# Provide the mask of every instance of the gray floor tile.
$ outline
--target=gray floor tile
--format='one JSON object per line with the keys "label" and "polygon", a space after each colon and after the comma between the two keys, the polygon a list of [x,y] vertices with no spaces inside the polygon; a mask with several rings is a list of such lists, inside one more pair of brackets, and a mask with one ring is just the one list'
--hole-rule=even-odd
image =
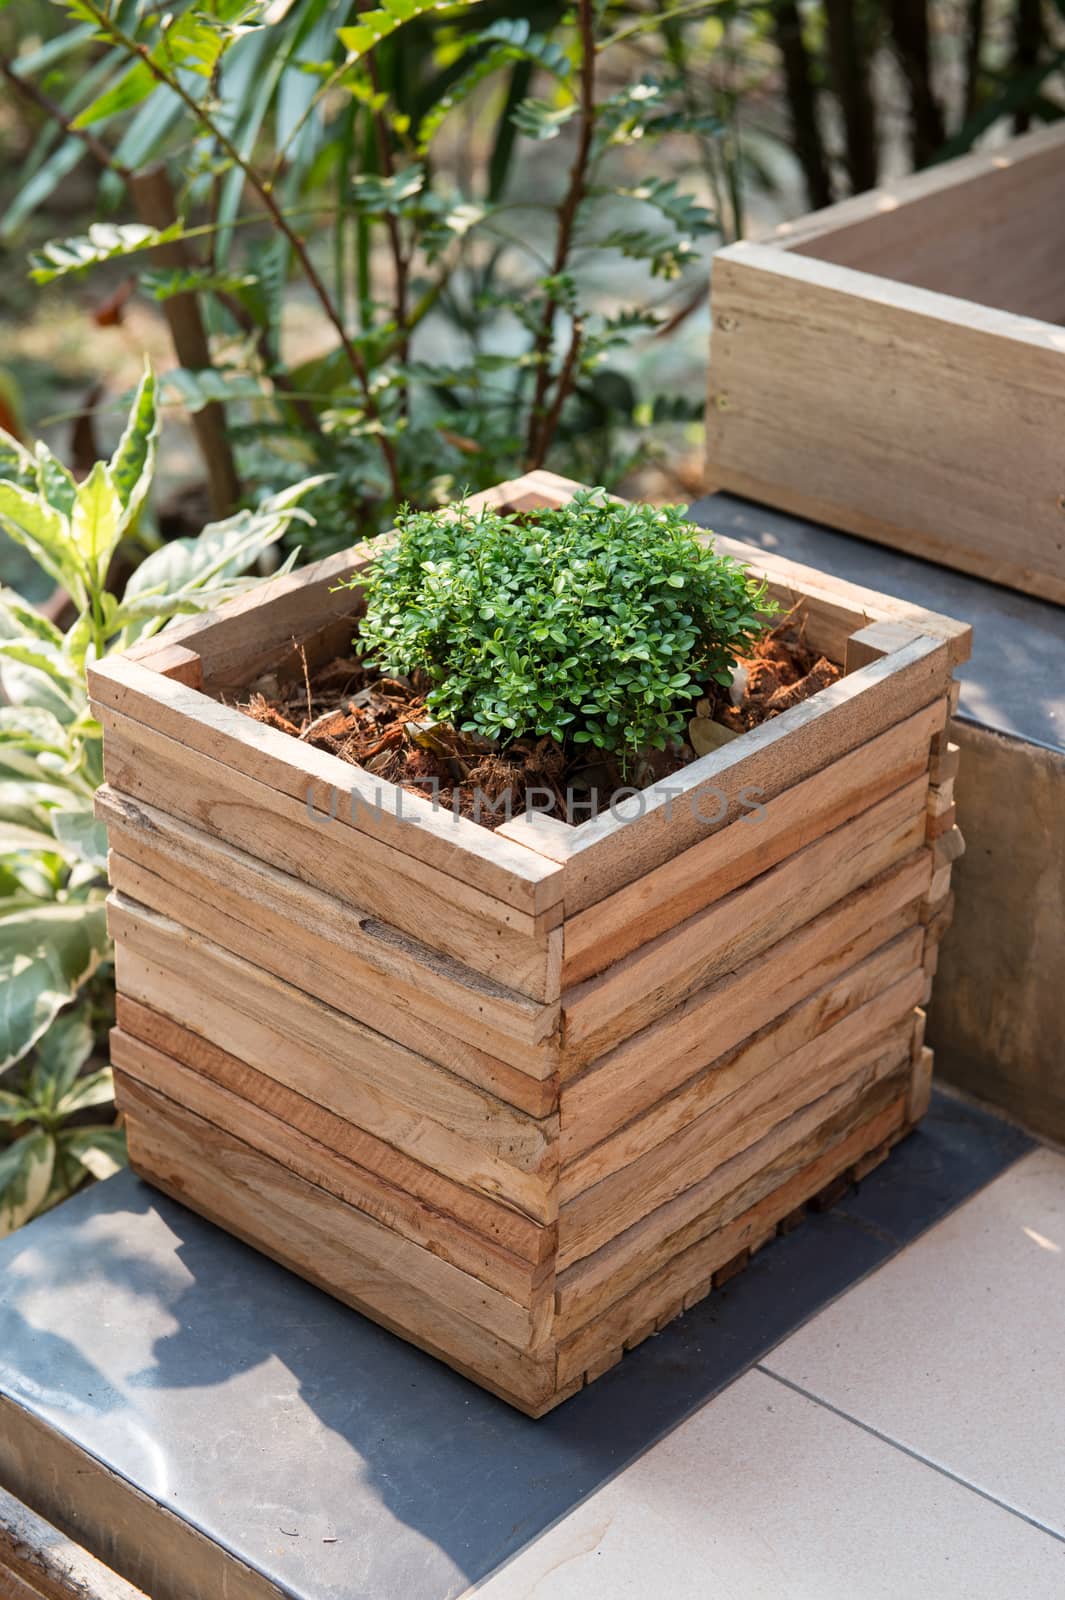
{"label": "gray floor tile", "polygon": [[1043,1148],[1028,1155],[876,1273],[819,1314],[765,1358],[764,1367],[1065,1535],[1065,1156]]}
{"label": "gray floor tile", "polygon": [[630,1600],[669,1595],[669,1600],[967,1600],[1058,1600],[1065,1583],[1065,1544],[758,1371],[738,1381],[479,1588],[477,1600]]}

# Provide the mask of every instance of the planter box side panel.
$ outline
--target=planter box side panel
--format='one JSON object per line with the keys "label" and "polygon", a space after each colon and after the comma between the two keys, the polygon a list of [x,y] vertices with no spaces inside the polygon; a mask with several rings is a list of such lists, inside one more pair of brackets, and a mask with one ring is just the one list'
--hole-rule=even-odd
{"label": "planter box side panel", "polygon": [[555,1117],[532,1118],[394,1041],[205,941],[191,942],[180,927],[113,894],[110,906],[119,992],[168,1015],[258,1071],[330,1109],[384,1143],[494,1201],[499,1200],[542,1225],[553,1221]]}
{"label": "planter box side panel", "polygon": [[919,711],[937,703],[944,718],[954,642],[915,634],[910,629],[907,642],[863,666],[811,697],[608,813],[575,829],[564,855],[562,881],[567,918],[608,897],[707,837],[708,828],[723,828],[748,815],[754,802],[766,804]]}
{"label": "planter box side panel", "polygon": [[1065,250],[1065,129],[1053,126],[1012,141],[1008,148],[981,152],[910,175],[777,230],[773,240],[794,252],[1018,315],[1057,324],[1065,320],[1065,280],[1060,269]]}
{"label": "planter box side panel", "polygon": [[1061,449],[1055,420],[1065,405],[1065,335],[1060,331],[763,247],[735,246],[715,257],[708,433],[708,473],[714,485],[1065,604],[1065,529]]}

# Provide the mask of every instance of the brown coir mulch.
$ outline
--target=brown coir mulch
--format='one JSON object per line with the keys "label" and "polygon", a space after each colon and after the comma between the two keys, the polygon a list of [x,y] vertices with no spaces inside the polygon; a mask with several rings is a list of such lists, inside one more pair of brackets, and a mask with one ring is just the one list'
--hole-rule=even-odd
{"label": "brown coir mulch", "polygon": [[258,680],[239,709],[256,720],[331,753],[411,792],[435,796],[439,804],[494,828],[505,818],[504,808],[491,809],[509,790],[512,813],[523,810],[528,790],[536,789],[535,808],[565,820],[581,821],[606,804],[611,794],[625,786],[640,788],[680,770],[706,749],[771,719],[840,678],[842,670],[806,645],[801,615],[793,611],[759,641],[750,656],[740,659],[744,673],[733,692],[714,684],[693,709],[688,739],[665,752],[654,752],[623,774],[616,760],[579,747],[565,749],[549,738],[518,738],[502,749],[433,721],[425,706],[428,682],[386,676],[364,665],[356,654],[339,658],[284,682],[269,674]]}

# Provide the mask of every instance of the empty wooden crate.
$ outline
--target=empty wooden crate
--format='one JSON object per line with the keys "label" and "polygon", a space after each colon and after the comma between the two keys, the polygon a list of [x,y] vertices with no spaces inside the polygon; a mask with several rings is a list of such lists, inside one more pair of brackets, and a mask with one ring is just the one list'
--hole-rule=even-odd
{"label": "empty wooden crate", "polygon": [[1065,126],[1059,124],[902,179],[777,229],[765,243],[740,243],[717,253],[713,265],[707,468],[711,484],[1065,605],[1065,465],[1061,443],[1065,387]]}
{"label": "empty wooden crate", "polygon": [[[810,642],[848,667],[840,682],[580,827],[524,814],[490,832],[246,716],[226,702],[300,645],[313,665],[346,646],[356,597],[333,586],[368,559],[361,549],[284,577],[91,672],[92,701],[105,729],[106,784],[97,803],[110,832],[119,1011],[112,1052],[134,1167],[160,1187],[534,1416],[548,1410],[701,1295],[839,1177],[866,1169],[923,1114],[931,1069],[921,1013],[950,906],[950,863],[961,847],[952,812],[951,673],[970,642],[964,627],[721,539],[718,547],[765,573],[779,599],[804,599]],[[490,501],[520,509],[565,501],[577,486],[540,472],[490,492]]]}

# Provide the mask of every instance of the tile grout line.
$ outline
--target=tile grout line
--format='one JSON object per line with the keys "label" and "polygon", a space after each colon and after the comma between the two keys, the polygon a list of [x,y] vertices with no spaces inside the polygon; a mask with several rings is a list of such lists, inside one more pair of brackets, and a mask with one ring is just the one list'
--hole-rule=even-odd
{"label": "tile grout line", "polygon": [[850,1423],[885,1444],[1010,1514],[1060,1543],[1065,1544],[1065,1535],[995,1495],[973,1484],[963,1477],[779,1374],[758,1362],[752,1369],[762,1374],[841,1419]]}

